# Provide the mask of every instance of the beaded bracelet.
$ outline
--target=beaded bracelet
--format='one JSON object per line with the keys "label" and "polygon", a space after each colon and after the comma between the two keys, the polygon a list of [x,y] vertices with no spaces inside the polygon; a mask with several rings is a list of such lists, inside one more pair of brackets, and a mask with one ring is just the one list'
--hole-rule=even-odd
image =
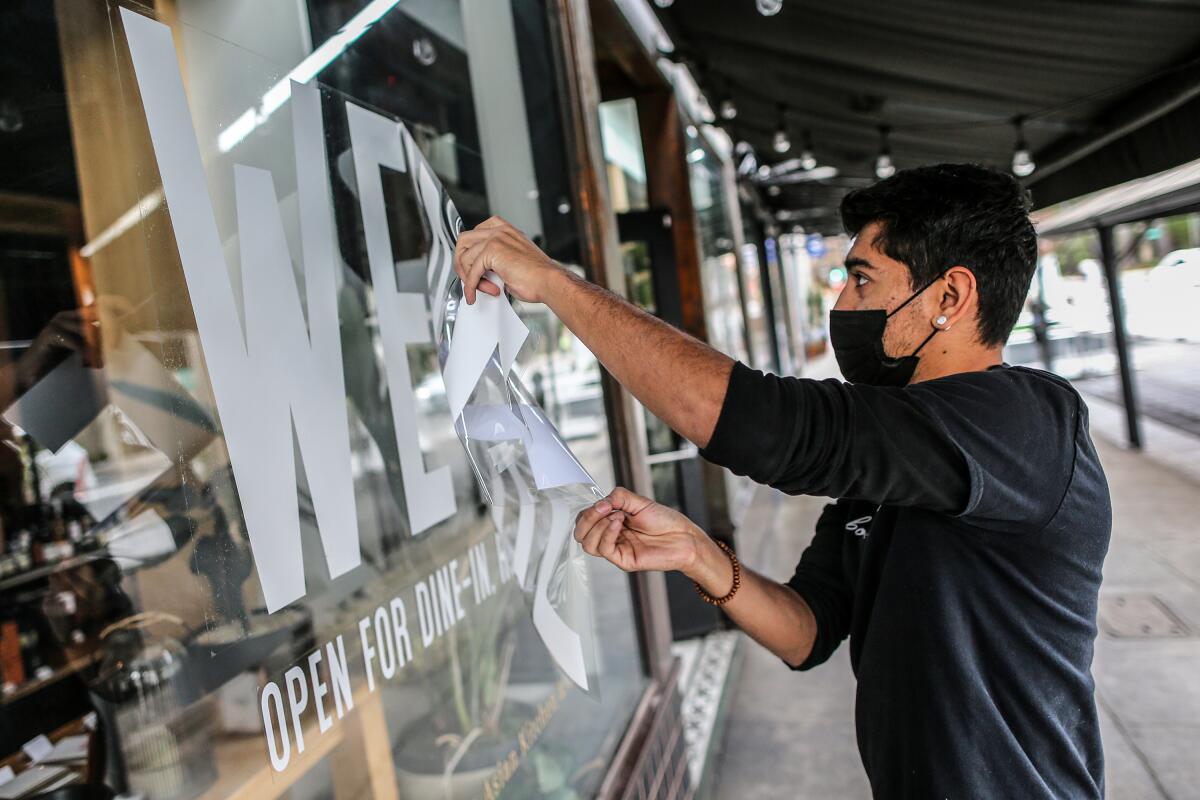
{"label": "beaded bracelet", "polygon": [[697,581],[693,581],[695,588],[701,599],[710,604],[718,606],[724,605],[732,599],[740,587],[741,579],[741,572],[740,563],[734,552],[724,543],[718,540],[714,540],[717,545],[730,559],[733,569],[733,582],[731,590],[723,597],[715,598],[704,590]]}

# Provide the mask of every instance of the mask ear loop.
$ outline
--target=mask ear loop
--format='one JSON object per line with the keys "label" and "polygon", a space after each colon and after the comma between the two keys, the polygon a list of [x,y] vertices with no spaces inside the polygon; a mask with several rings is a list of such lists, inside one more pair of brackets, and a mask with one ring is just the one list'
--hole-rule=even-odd
{"label": "mask ear loop", "polygon": [[[920,289],[915,292],[895,309],[886,315],[888,319],[906,306],[944,276],[947,270],[944,270]],[[941,329],[935,327],[931,332],[909,356],[916,356],[924,347]]]}
{"label": "mask ear loop", "polygon": [[931,332],[922,342],[910,355],[915,356],[922,350],[922,348],[942,329],[934,328]]}
{"label": "mask ear loop", "polygon": [[887,318],[890,318],[901,310],[915,299],[922,294],[935,283],[943,277],[948,270],[944,270],[918,290],[892,311],[887,314]]}

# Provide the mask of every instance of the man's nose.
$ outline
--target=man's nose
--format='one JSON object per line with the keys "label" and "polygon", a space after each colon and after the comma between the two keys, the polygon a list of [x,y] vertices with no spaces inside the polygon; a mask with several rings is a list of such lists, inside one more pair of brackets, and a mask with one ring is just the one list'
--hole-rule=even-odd
{"label": "man's nose", "polygon": [[848,281],[839,294],[837,299],[832,310],[855,310],[853,293],[849,291],[850,284]]}

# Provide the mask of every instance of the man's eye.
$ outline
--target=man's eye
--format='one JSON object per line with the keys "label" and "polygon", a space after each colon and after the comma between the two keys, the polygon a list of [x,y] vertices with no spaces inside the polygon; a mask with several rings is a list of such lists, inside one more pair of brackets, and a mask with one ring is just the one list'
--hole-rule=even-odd
{"label": "man's eye", "polygon": [[855,280],[855,287],[861,287],[870,281],[864,274],[860,273],[856,273],[854,276]]}

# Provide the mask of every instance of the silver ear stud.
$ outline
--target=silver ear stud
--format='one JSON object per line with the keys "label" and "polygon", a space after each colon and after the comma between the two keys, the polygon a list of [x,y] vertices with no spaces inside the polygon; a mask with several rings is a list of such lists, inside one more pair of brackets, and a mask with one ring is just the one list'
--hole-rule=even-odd
{"label": "silver ear stud", "polygon": [[947,323],[948,319],[946,315],[940,315],[935,321],[935,325],[939,326],[943,326]]}

